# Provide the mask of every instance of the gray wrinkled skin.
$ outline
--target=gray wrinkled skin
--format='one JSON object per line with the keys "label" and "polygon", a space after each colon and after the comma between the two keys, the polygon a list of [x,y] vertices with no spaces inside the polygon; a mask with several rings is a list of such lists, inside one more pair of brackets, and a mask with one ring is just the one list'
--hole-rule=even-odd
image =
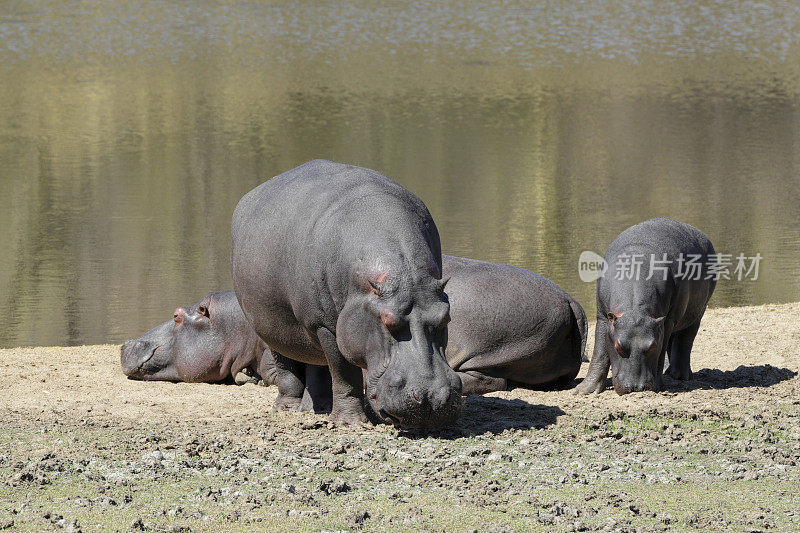
{"label": "gray wrinkled skin", "polygon": [[[266,346],[244,322],[243,316],[234,295],[229,291],[210,293],[194,306],[176,308],[172,319],[146,333],[138,339],[128,341],[121,347],[121,362],[124,374],[134,379],[197,382],[219,382],[236,375],[245,368],[251,367],[257,372]],[[275,378],[264,373],[264,379],[268,382]]]}
{"label": "gray wrinkled skin", "polygon": [[444,255],[443,270],[447,283],[445,289],[450,301],[452,320],[448,329],[447,362],[460,375],[465,394],[480,394],[512,388],[516,386],[541,389],[559,389],[568,386],[578,373],[584,354],[586,339],[586,316],[580,305],[556,284],[540,275],[522,268]]}
{"label": "gray wrinkled skin", "polygon": [[[302,362],[330,366],[334,399],[331,420],[351,424],[367,423],[363,404],[364,388],[371,409],[384,420],[408,427],[440,427],[454,423],[462,407],[460,380],[444,358],[449,310],[441,280],[441,249],[438,231],[427,209],[419,199],[391,179],[371,170],[317,159],[278,176],[255,188],[241,199],[233,214],[231,264],[235,291],[245,316],[261,339],[272,349],[277,366],[279,394],[276,406],[292,405],[301,389]],[[360,369],[366,369],[366,387]]]}
{"label": "gray wrinkled skin", "polygon": [[[124,374],[132,379],[215,383],[234,381],[238,384],[253,381],[266,386],[275,384],[277,379],[275,364],[270,350],[258,337],[244,317],[234,292],[230,290],[211,293],[192,306],[175,308],[172,319],[151,330],[136,340],[128,340],[121,348],[121,364]],[[307,365],[303,383],[309,383],[308,390],[315,392],[310,396],[306,390],[298,408],[316,412],[330,411],[330,379],[327,370],[322,367]]]}
{"label": "gray wrinkled skin", "polygon": [[[687,224],[664,218],[656,218],[635,225],[622,232],[611,244],[604,257],[610,269],[597,281],[597,321],[595,346],[587,377],[576,389],[577,394],[603,391],[610,367],[614,388],[618,394],[647,390],[659,391],[662,387],[662,372],[667,354],[669,358],[668,374],[677,380],[691,379],[690,352],[703,315],[716,283],[713,279],[707,280],[709,255],[715,253],[711,242],[701,231]],[[616,266],[622,254],[645,254],[639,279],[616,279]],[[678,259],[681,254],[699,254],[703,266],[699,280],[680,279]],[[650,281],[650,253],[661,259],[665,253],[670,265],[665,281],[662,271],[654,271]]]}
{"label": "gray wrinkled skin", "polygon": [[[448,343],[445,354],[449,366],[457,372],[463,385],[462,394],[479,394],[510,389],[517,386],[540,389],[558,389],[569,385],[577,374],[583,359],[586,340],[586,317],[580,305],[553,282],[535,273],[516,267],[443,255],[443,271],[449,280],[446,285],[452,319],[448,327]],[[178,364],[181,359],[204,360],[202,366],[209,368],[224,361],[220,354],[211,352],[209,347],[235,344],[235,339],[224,338],[225,334],[238,335],[245,328],[255,337],[236,301],[232,290],[214,294],[232,304],[217,311],[230,313],[227,317],[219,317],[219,323],[239,324],[220,331],[209,328],[191,331],[198,337],[198,353],[190,354],[173,350],[168,361],[171,365]],[[330,404],[330,376],[320,371],[325,368],[307,364],[305,386],[312,394],[314,405]],[[264,376],[275,376],[274,362],[267,347],[258,367]],[[150,366],[150,373],[157,373],[159,368]],[[221,373],[209,372],[211,376],[217,377]],[[141,371],[138,377],[147,379]],[[311,367],[319,370],[310,374]],[[215,344],[215,338],[224,342]]]}

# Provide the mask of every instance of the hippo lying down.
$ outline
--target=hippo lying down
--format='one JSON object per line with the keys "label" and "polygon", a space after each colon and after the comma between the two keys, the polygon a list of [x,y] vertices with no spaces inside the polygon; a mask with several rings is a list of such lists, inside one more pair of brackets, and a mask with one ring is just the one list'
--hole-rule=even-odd
{"label": "hippo lying down", "polygon": [[[121,363],[124,374],[133,379],[192,382],[199,383],[233,382],[240,384],[251,382],[267,386],[277,384],[277,372],[271,351],[246,321],[233,290],[210,293],[193,306],[176,308],[172,319],[149,331],[138,339],[128,341],[121,347]],[[330,374],[326,368],[315,365],[305,365],[305,382],[314,383],[303,395],[301,409],[325,413],[331,409],[331,396]]]}
{"label": "hippo lying down", "polygon": [[[443,266],[451,318],[445,355],[448,365],[456,371],[462,383],[462,394],[480,394],[520,387],[543,389],[565,388],[575,377],[583,360],[586,340],[586,317],[580,305],[552,281],[525,269],[444,255]],[[210,293],[193,307],[177,307],[172,320],[160,325],[138,339],[126,342],[121,348],[121,362],[124,373],[133,379],[203,382],[263,380],[264,385],[276,384],[277,375],[271,351],[258,337],[243,315],[233,291]],[[324,367],[306,365],[305,388],[312,393],[301,403],[301,408],[319,411],[330,408],[330,376]]]}

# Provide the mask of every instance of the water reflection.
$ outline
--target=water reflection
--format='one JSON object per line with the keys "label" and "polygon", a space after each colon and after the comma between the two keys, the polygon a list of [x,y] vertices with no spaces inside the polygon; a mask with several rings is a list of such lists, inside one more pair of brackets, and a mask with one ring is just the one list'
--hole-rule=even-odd
{"label": "water reflection", "polygon": [[316,156],[354,163],[384,171],[421,196],[435,216],[446,252],[533,268],[564,286],[593,314],[594,286],[580,282],[575,265],[582,249],[602,251],[621,229],[646,217],[671,216],[703,228],[720,252],[764,255],[759,282],[720,282],[712,306],[799,300],[800,198],[796,38],[787,22],[791,8],[777,5],[758,10],[707,8],[638,1],[598,7],[551,5],[534,11],[505,3],[464,10],[456,3],[400,4],[378,9],[369,4],[261,4],[144,2],[95,4],[35,2],[0,6],[0,198],[5,199],[0,215],[0,301],[7,303],[0,345],[118,342],[165,320],[175,305],[193,302],[211,290],[231,287],[228,265],[230,215],[240,195],[267,178]]}

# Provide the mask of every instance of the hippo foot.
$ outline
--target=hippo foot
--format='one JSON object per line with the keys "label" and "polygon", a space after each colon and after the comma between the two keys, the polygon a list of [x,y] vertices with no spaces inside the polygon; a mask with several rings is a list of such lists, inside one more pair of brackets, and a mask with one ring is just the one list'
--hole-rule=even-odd
{"label": "hippo foot", "polygon": [[302,411],[302,399],[295,397],[287,396],[279,394],[274,403],[272,407],[272,411],[282,411],[286,410],[291,411]]}
{"label": "hippo foot", "polygon": [[363,409],[356,410],[354,409],[336,409],[334,408],[330,415],[330,421],[336,425],[349,426],[356,426],[367,427],[371,425]]}
{"label": "hippo foot", "polygon": [[249,383],[258,384],[260,378],[247,372],[242,371],[237,374],[234,379],[236,385],[243,385]]}
{"label": "hippo foot", "polygon": [[691,379],[692,373],[690,369],[686,368],[680,369],[671,365],[670,365],[666,372],[667,375],[676,380],[683,381],[687,381]]}
{"label": "hippo foot", "polygon": [[606,378],[597,381],[586,378],[572,390],[572,395],[578,395],[585,396],[593,393],[598,394],[604,390],[606,386]]}
{"label": "hippo foot", "polygon": [[481,395],[493,392],[509,390],[509,384],[507,379],[495,377],[476,371],[469,371],[465,372],[457,372],[462,384],[462,396],[477,395]]}

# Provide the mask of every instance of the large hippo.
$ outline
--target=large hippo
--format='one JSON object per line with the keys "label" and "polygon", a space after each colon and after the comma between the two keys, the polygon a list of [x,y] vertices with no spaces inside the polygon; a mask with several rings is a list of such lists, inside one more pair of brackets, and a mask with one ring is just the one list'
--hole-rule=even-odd
{"label": "large hippo", "polygon": [[597,321],[594,351],[587,376],[576,389],[577,394],[603,391],[610,367],[614,388],[618,394],[647,390],[659,391],[662,385],[661,373],[664,367],[665,355],[669,354],[669,375],[676,379],[687,380],[691,377],[690,352],[702,318],[716,283],[708,265],[713,264],[714,249],[708,238],[699,230],[687,224],[664,218],[656,218],[632,226],[615,238],[605,255],[608,273],[597,280]]}
{"label": "large hippo", "polygon": [[[302,388],[302,363],[328,364],[332,376],[333,398],[332,420],[349,424],[367,422],[363,404],[364,389],[371,409],[383,419],[408,427],[441,427],[455,422],[463,404],[460,379],[447,364],[444,356],[449,312],[441,270],[441,247],[437,227],[423,202],[396,182],[373,170],[316,159],[275,177],[250,191],[240,200],[233,214],[231,262],[234,289],[245,316],[261,339],[272,349],[277,368],[279,395],[275,405],[293,407]],[[366,388],[360,369],[366,369]]]}
{"label": "large hippo", "polygon": [[577,374],[584,356],[586,340],[586,316],[580,305],[556,284],[543,276],[522,268],[444,255],[443,271],[447,281],[446,292],[450,302],[452,320],[448,329],[447,363],[460,375],[465,393],[484,393],[508,389],[518,386],[542,389],[563,388],[570,384]]}
{"label": "large hippo", "polygon": [[[276,384],[277,378],[274,360],[270,350],[246,321],[233,290],[210,293],[193,306],[175,308],[172,319],[149,331],[138,339],[126,341],[121,348],[121,364],[124,374],[133,379],[196,382],[259,382],[266,386]],[[326,368],[307,364],[303,378],[304,383],[313,383],[304,393],[301,408],[318,412],[330,410],[330,378]]]}
{"label": "large hippo", "polygon": [[[442,255],[443,272],[449,279],[446,288],[452,320],[448,327],[449,340],[445,353],[448,364],[457,372],[463,385],[462,394],[481,394],[520,386],[542,389],[563,388],[574,379],[582,362],[586,340],[586,317],[580,305],[552,281],[527,270],[509,266]],[[200,366],[206,369],[203,374],[215,380],[228,373],[230,357],[223,357],[221,353],[233,346],[248,345],[228,336],[246,335],[265,348],[263,358],[256,352],[249,367],[264,377],[265,385],[274,383],[274,363],[269,351],[257,337],[242,314],[232,290],[211,294],[185,313],[193,316],[201,306],[210,316],[205,327],[186,328],[183,321],[169,322],[147,334],[138,341],[130,341],[122,347],[122,366],[128,376],[144,379],[182,379],[181,374],[163,369],[173,367]],[[307,375],[306,386],[314,395],[314,405],[324,404],[317,390],[330,382],[319,375]],[[155,345],[160,345],[161,356],[146,366],[140,361],[151,353]],[[171,339],[175,336],[193,336],[193,342],[177,342]],[[251,359],[241,358],[237,368]],[[226,305],[213,305],[214,301],[223,301]],[[195,352],[187,352],[183,347],[192,347]],[[160,331],[153,342],[153,332]],[[179,307],[174,316],[182,314]]]}

